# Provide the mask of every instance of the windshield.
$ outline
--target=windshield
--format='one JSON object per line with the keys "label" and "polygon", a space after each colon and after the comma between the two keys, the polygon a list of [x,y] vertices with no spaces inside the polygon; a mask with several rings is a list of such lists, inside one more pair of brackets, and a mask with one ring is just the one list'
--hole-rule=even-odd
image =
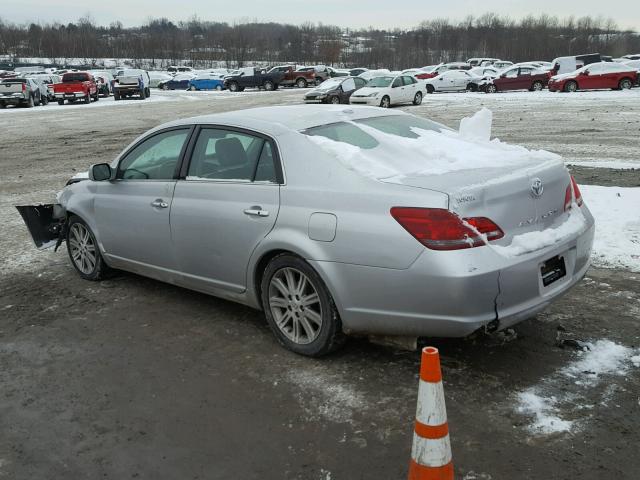
{"label": "windshield", "polygon": [[369,81],[366,85],[366,87],[388,87],[391,83],[393,81],[394,77],[389,76],[385,76],[383,77],[375,77],[370,80]]}
{"label": "windshield", "polygon": [[343,79],[331,78],[332,79],[328,79],[320,84],[317,88],[317,90],[326,91],[334,89],[338,87],[342,83]]}
{"label": "windshield", "polygon": [[[401,137],[415,139],[419,138],[419,134],[414,130],[422,130],[439,132],[448,129],[442,125],[426,119],[409,115],[386,115],[384,116],[361,119],[350,122],[340,122],[309,128],[301,133],[311,136],[321,136],[339,142],[344,142],[363,149],[371,149],[379,146],[379,141],[371,135],[365,131],[369,127],[384,133]],[[362,124],[365,129],[359,128]]]}

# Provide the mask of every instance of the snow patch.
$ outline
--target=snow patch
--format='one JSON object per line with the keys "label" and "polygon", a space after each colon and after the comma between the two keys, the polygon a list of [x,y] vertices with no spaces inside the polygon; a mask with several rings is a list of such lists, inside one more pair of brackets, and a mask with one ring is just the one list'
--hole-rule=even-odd
{"label": "snow patch", "polygon": [[599,340],[593,343],[587,343],[588,350],[579,353],[580,358],[562,370],[562,374],[570,378],[579,379],[575,382],[580,385],[588,386],[598,382],[602,375],[617,375],[622,376],[626,374],[628,370],[628,362],[633,360],[633,351],[631,348],[606,340]]}
{"label": "snow patch", "polygon": [[486,108],[483,108],[472,116],[463,118],[460,123],[459,134],[460,132],[461,137],[469,140],[483,142],[488,142],[490,139],[492,128],[492,111]]}
{"label": "snow patch", "polygon": [[549,434],[570,431],[574,422],[561,419],[557,414],[556,409],[557,401],[555,397],[542,397],[535,392],[535,388],[530,388],[518,394],[519,405],[517,411],[526,415],[530,415],[534,417],[534,422],[529,426],[531,430],[538,433]]}

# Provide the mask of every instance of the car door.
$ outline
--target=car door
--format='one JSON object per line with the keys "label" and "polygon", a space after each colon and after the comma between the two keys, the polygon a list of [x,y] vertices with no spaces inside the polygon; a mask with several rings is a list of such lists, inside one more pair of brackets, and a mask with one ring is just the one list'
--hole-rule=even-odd
{"label": "car door", "polygon": [[505,72],[498,78],[494,80],[494,84],[497,86],[498,90],[505,91],[514,89],[514,84],[518,82],[519,68],[516,67],[508,70]]}
{"label": "car door", "polygon": [[584,70],[578,79],[579,89],[594,89],[601,88],[602,78],[602,70],[600,65],[591,65]]}
{"label": "car door", "polygon": [[110,264],[114,266],[136,266],[135,271],[141,270],[145,273],[161,270],[173,270],[176,266],[169,226],[169,217],[178,169],[191,130],[189,126],[168,129],[154,133],[139,142],[126,152],[118,163],[114,180],[95,183],[96,192],[94,205],[98,239]]}
{"label": "car door", "polygon": [[406,75],[402,77],[404,85],[404,101],[411,102],[414,100],[415,95],[417,91],[417,81],[412,77]]}
{"label": "car door", "polygon": [[518,77],[514,81],[512,85],[512,89],[531,89],[532,83],[531,76],[533,69],[528,67],[519,67]]}
{"label": "car door", "polygon": [[[341,103],[349,103],[349,98],[354,91],[356,90],[356,79],[352,78],[348,78],[342,82],[338,88],[340,95],[340,99]],[[362,79],[357,79],[358,81]]]}
{"label": "car door", "polygon": [[393,104],[401,103],[405,101],[404,96],[404,84],[401,76],[394,78],[391,84],[389,89],[388,89],[391,102]]}
{"label": "car door", "polygon": [[182,174],[184,178],[177,181],[171,213],[171,227],[172,237],[184,285],[193,288],[213,293],[229,292],[234,293],[242,292],[246,288],[248,263],[253,251],[274,226],[279,210],[279,186],[282,181],[282,173],[275,141],[263,135],[241,129],[203,126],[198,133],[189,162]]}
{"label": "car door", "polygon": [[465,91],[470,80],[469,74],[464,71],[456,71],[451,73],[452,81],[451,79],[452,86],[452,90],[457,91]]}

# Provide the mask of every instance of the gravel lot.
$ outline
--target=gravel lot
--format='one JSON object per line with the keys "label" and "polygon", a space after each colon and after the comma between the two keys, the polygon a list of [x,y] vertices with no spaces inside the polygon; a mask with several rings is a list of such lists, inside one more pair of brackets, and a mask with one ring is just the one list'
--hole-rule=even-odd
{"label": "gravel lot", "polygon": [[[341,352],[321,360],[304,359],[279,348],[258,311],[126,273],[101,283],[80,281],[63,252],[36,251],[13,205],[49,201],[70,176],[96,162],[110,161],[129,141],[155,125],[175,118],[263,105],[300,103],[300,90],[242,93],[154,92],[149,102],[103,100],[90,106],[55,106],[0,111],[0,479],[269,479],[340,480],[405,478],[409,460],[416,398],[419,354],[372,345],[363,339],[352,339]],[[600,376],[584,371],[571,378],[564,373],[581,355],[573,349],[556,346],[557,333],[593,342],[604,338],[636,350],[640,345],[640,273],[592,268],[585,281],[538,318],[521,323],[512,335],[475,336],[458,340],[428,340],[441,349],[454,462],[460,479],[636,479],[640,468],[638,419],[640,415],[640,368],[630,364]],[[588,168],[594,162],[639,164],[640,89],[630,91],[567,95],[547,93],[481,94],[449,94],[428,96],[422,106],[402,108],[457,128],[459,120],[485,106],[494,111],[494,135],[506,141],[564,154],[580,184],[640,186],[640,169]],[[552,414],[574,424],[570,431],[550,434],[534,430],[534,417],[518,409],[520,392],[532,390],[556,400]]]}

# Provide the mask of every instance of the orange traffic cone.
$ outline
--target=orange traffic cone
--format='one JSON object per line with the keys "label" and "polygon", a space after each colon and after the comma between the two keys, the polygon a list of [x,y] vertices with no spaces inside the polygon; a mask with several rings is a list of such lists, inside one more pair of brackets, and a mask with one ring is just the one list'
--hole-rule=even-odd
{"label": "orange traffic cone", "polygon": [[416,418],[409,474],[409,480],[454,480],[454,473],[442,379],[438,349],[431,347],[425,347],[422,351]]}

